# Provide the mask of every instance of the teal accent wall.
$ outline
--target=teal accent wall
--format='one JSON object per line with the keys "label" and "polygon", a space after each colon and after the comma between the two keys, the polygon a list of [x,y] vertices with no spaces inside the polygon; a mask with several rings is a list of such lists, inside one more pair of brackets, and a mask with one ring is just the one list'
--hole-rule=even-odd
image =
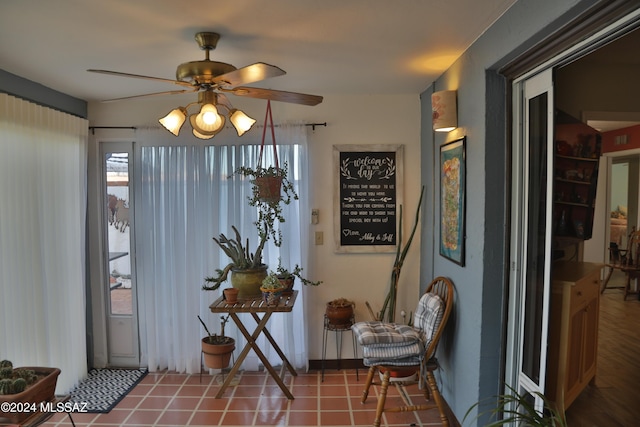
{"label": "teal accent wall", "polygon": [[[428,190],[427,207],[424,211],[421,241],[421,283],[426,284],[435,276],[449,276],[456,288],[455,307],[438,350],[442,394],[460,422],[468,409],[477,402],[502,393],[505,359],[507,291],[509,274],[509,226],[507,212],[510,205],[510,184],[508,180],[511,131],[509,127],[511,84],[497,71],[565,25],[598,2],[594,0],[519,0],[475,42],[466,51],[460,58],[421,94],[422,122],[421,140],[422,182]],[[439,155],[440,145],[466,136],[467,191],[466,196],[466,266],[462,267],[439,255],[440,186]],[[432,132],[430,96],[433,91],[457,89],[458,129],[446,134]],[[486,417],[471,424],[468,420],[464,425],[486,425]]]}
{"label": "teal accent wall", "polygon": [[35,82],[23,78],[0,69],[0,91],[35,103],[44,106],[48,107],[83,118],[87,119],[87,102],[54,90]]}

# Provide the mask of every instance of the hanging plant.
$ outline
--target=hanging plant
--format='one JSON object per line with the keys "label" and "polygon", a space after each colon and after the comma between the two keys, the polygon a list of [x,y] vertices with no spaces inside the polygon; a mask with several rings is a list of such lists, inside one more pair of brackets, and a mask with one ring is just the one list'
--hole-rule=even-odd
{"label": "hanging plant", "polygon": [[[282,242],[282,234],[275,224],[285,222],[282,210],[284,205],[290,204],[292,200],[299,200],[293,185],[287,178],[288,168],[286,162],[281,168],[278,159],[270,102],[267,102],[267,111],[259,156],[256,168],[242,166],[236,169],[234,173],[250,179],[252,186],[252,194],[248,197],[249,205],[258,208],[258,218],[255,224],[260,236],[272,237],[275,245],[279,247]],[[274,157],[274,165],[263,167],[262,160],[267,126],[270,127],[272,136]]]}

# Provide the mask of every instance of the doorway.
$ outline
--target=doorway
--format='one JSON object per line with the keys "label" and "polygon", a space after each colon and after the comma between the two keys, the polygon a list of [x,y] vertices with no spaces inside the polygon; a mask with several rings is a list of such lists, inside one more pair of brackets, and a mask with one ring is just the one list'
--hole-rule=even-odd
{"label": "doorway", "polygon": [[[592,37],[588,42],[567,50],[538,69],[555,70],[554,89],[555,107],[577,117],[584,117],[581,113],[585,111],[632,111],[637,108],[637,97],[633,95],[639,84],[635,77],[640,66],[638,55],[623,55],[618,58],[614,52],[622,46],[635,46],[629,52],[636,52],[640,43],[640,31],[636,30],[639,18],[634,14]],[[507,359],[514,357],[516,365],[506,367],[506,383],[518,385],[518,389],[526,388],[526,383],[520,379],[518,368],[522,366],[525,349],[522,341],[509,342]],[[516,322],[524,322],[521,309],[525,301],[522,289],[525,289],[524,279],[516,277],[515,272],[511,278],[512,283],[510,289],[511,298],[509,315]],[[518,241],[512,231],[512,251],[526,250],[526,241]],[[520,93],[522,82],[535,76],[533,72],[514,81],[514,93]],[[605,237],[599,237],[599,241],[592,243],[599,245],[599,262],[603,262],[605,249]],[[523,164],[517,165],[514,161],[514,180],[518,176],[526,175]],[[525,143],[523,135],[514,135],[514,154],[517,154],[517,147]],[[521,111],[524,107],[514,98],[514,117],[522,117]],[[511,340],[516,336],[517,327],[512,327],[509,333]],[[623,80],[622,75],[631,68],[636,71]],[[517,222],[519,218],[518,213],[512,210],[512,222]],[[637,212],[637,201],[627,200],[627,205],[634,204]],[[601,402],[594,402],[590,407],[595,408],[601,407]],[[613,55],[615,59],[602,61],[607,55]],[[598,86],[594,87],[594,75],[598,75]],[[610,210],[608,205],[602,208],[602,215]],[[604,220],[596,223],[596,227],[604,227]],[[600,198],[607,194],[606,190],[597,194]],[[524,205],[531,201],[526,193]],[[632,178],[629,182],[638,185]],[[591,50],[597,54],[591,57]],[[614,74],[622,69],[624,73]],[[593,46],[605,46],[598,49]]]}
{"label": "doorway", "polygon": [[105,309],[107,324],[108,365],[116,367],[139,367],[139,343],[137,305],[136,300],[135,259],[133,225],[132,168],[133,152],[131,143],[114,142],[102,142],[100,146],[102,163],[103,192],[104,202],[102,229],[104,240],[103,258],[107,267],[103,279],[103,290],[107,296],[104,300],[106,304]]}

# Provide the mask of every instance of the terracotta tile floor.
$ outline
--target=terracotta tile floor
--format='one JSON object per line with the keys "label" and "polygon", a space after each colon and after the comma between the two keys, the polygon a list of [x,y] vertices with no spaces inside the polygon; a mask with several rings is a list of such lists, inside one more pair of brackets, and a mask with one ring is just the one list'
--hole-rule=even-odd
{"label": "terracotta tile floor", "polygon": [[[319,371],[300,373],[297,377],[285,376],[285,382],[290,388],[296,399],[289,401],[270,376],[261,372],[241,372],[237,385],[229,387],[221,399],[214,399],[222,380],[221,376],[202,375],[202,382],[198,375],[177,374],[172,372],[150,373],[108,414],[96,414],[76,413],[72,415],[77,427],[93,426],[100,427],[125,426],[358,426],[371,426],[375,415],[378,387],[373,386],[366,404],[359,403],[365,377],[361,369],[359,382],[354,370],[325,371],[324,382]],[[415,426],[440,425],[437,410],[383,414],[382,426]],[[69,419],[65,414],[55,414],[43,426],[71,426]],[[411,399],[415,402],[423,401],[422,392],[414,385],[408,388]],[[391,404],[399,404],[400,398],[395,388],[390,386],[387,402]]]}

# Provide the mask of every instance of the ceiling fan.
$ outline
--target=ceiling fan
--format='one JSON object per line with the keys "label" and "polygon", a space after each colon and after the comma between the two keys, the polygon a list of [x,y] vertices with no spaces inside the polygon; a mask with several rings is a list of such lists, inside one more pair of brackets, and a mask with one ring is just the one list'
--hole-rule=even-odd
{"label": "ceiling fan", "polygon": [[205,59],[183,63],[178,66],[176,72],[176,80],[106,70],[92,69],[86,70],[95,73],[165,82],[183,87],[186,89],[159,92],[112,99],[103,102],[117,101],[149,96],[179,94],[198,91],[198,101],[176,109],[160,120],[161,124],[176,136],[188,115],[187,109],[193,104],[202,104],[200,112],[189,116],[195,136],[204,139],[211,138],[224,127],[224,116],[218,114],[217,107],[222,106],[226,108],[230,119],[240,136],[250,128],[255,121],[240,111],[232,107],[225,94],[229,93],[233,95],[314,106],[322,102],[323,96],[243,86],[242,85],[253,83],[272,77],[284,75],[285,71],[276,66],[260,62],[240,68],[229,64],[210,60],[210,51],[216,48],[220,35],[213,32],[200,32],[194,37],[201,49],[205,51]]}

